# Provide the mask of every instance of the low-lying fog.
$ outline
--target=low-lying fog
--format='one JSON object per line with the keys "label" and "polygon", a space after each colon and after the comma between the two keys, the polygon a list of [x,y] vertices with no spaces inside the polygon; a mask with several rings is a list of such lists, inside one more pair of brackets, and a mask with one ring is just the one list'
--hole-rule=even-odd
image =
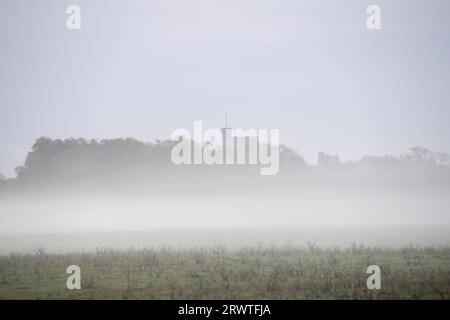
{"label": "low-lying fog", "polygon": [[280,196],[261,195],[221,196],[214,194],[150,196],[111,196],[101,195],[41,196],[2,197],[0,203],[0,252],[31,250],[41,247],[51,250],[85,250],[101,247],[121,248],[166,245],[180,246],[201,245],[205,246],[221,244],[229,246],[252,245],[258,242],[280,245],[289,243],[304,244],[309,241],[328,246],[338,245],[345,246],[353,242],[362,242],[369,245],[398,246],[411,244],[424,245],[450,245],[450,198],[446,190],[421,190],[395,191],[387,189],[375,192],[359,192],[339,191]]}
{"label": "low-lying fog", "polygon": [[0,180],[0,250],[31,250],[41,246],[49,250],[85,250],[101,246],[113,247],[172,245],[251,245],[257,242],[277,244],[315,242],[322,245],[348,245],[352,242],[389,246],[414,244],[421,245],[450,245],[450,155],[420,147],[411,148],[407,153],[396,156],[368,156],[356,161],[342,163],[337,156],[320,153],[317,166],[310,165],[295,151],[285,146],[280,149],[278,174],[270,176],[260,175],[259,165],[175,165],[171,160],[172,148],[178,141],[141,142],[134,139],[93,140],[77,139],[58,140],[41,137],[33,145],[23,166],[17,167],[17,178]]}

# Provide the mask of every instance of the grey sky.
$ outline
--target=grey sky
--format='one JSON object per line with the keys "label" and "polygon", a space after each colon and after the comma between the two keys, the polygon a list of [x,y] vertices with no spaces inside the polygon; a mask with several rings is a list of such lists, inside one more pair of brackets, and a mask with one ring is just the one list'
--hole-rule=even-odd
{"label": "grey sky", "polygon": [[[229,109],[229,124],[234,127],[251,128],[280,128],[281,142],[295,148],[311,162],[315,161],[317,152],[322,150],[340,154],[343,159],[356,159],[365,154],[400,153],[415,145],[450,152],[450,25],[448,0],[416,1],[235,0],[133,1],[100,0],[44,1],[2,0],[0,4],[0,171],[11,177],[14,167],[23,163],[26,152],[37,137],[44,135],[55,138],[78,137],[92,138],[135,137],[144,141],[168,138],[173,130],[182,126],[192,130],[193,120],[201,120],[211,127],[223,127],[225,107]],[[70,3],[80,5],[82,12],[82,30],[67,31],[65,10]],[[369,4],[378,4],[382,10],[382,30],[375,32],[366,29],[366,9]]]}

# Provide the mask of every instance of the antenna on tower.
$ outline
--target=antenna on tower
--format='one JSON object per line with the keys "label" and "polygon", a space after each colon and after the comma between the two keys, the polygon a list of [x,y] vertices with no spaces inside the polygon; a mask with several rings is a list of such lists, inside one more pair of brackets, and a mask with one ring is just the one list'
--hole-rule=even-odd
{"label": "antenna on tower", "polygon": [[225,121],[226,119],[225,124],[225,128],[228,128],[227,121],[227,108],[225,111]]}

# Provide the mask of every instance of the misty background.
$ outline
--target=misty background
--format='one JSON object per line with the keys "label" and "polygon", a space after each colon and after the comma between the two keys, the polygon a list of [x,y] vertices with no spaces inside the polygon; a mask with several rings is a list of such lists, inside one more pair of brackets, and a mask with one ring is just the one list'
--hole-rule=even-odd
{"label": "misty background", "polygon": [[[448,1],[376,1],[381,8],[382,30],[370,32],[366,27],[368,1],[219,0],[215,1],[39,1],[4,0],[0,4],[0,174],[0,223],[1,251],[67,243],[67,248],[119,245],[123,246],[162,243],[201,243],[257,241],[315,241],[326,243],[365,241],[377,244],[450,243],[449,150],[450,84]],[[175,167],[170,163],[171,132],[178,128],[192,129],[193,120],[201,120],[209,127],[223,128],[226,108],[230,128],[279,128],[283,145],[279,176],[261,177],[255,167]],[[69,31],[66,27],[66,7],[72,3],[81,6],[81,30]],[[116,232],[129,232],[128,237],[118,237]]]}
{"label": "misty background", "polygon": [[[449,59],[450,54],[448,12],[450,5],[447,0],[423,1],[363,1],[225,0],[211,1],[137,0],[132,2],[115,0],[75,1],[46,0],[42,1],[5,0],[0,3],[0,172],[9,177],[14,176],[14,167],[23,162],[34,140],[42,135],[57,138],[81,137],[97,139],[131,137],[144,141],[168,138],[174,129],[190,127],[194,120],[202,120],[210,127],[224,127],[224,108],[229,110],[229,125],[236,128],[280,128],[282,142],[298,150],[309,162],[316,163],[318,151],[337,153],[345,160],[356,160],[365,155],[399,154],[418,144],[433,150],[449,151]],[[382,30],[373,32],[366,28],[366,8],[371,4],[380,5],[382,12]],[[71,3],[81,7],[81,30],[69,31],[66,27],[66,9]]]}

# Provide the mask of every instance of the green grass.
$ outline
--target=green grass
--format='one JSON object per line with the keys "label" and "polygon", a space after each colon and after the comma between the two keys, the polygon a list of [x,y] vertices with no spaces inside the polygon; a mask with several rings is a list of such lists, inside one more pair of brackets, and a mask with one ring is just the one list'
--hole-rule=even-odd
{"label": "green grass", "polygon": [[[374,248],[354,245],[348,248],[325,249],[310,245],[306,247],[271,247],[259,246],[230,250],[223,247],[182,249],[166,247],[154,249],[124,250],[98,249],[94,252],[59,254],[49,254],[42,250],[29,254],[12,254],[0,256],[0,299],[450,299],[450,247],[424,248],[409,247],[401,249]],[[381,290],[368,290],[366,286],[366,267],[372,264],[380,265],[381,271]],[[66,267],[74,264],[80,266],[82,290],[67,290],[66,285]]]}

